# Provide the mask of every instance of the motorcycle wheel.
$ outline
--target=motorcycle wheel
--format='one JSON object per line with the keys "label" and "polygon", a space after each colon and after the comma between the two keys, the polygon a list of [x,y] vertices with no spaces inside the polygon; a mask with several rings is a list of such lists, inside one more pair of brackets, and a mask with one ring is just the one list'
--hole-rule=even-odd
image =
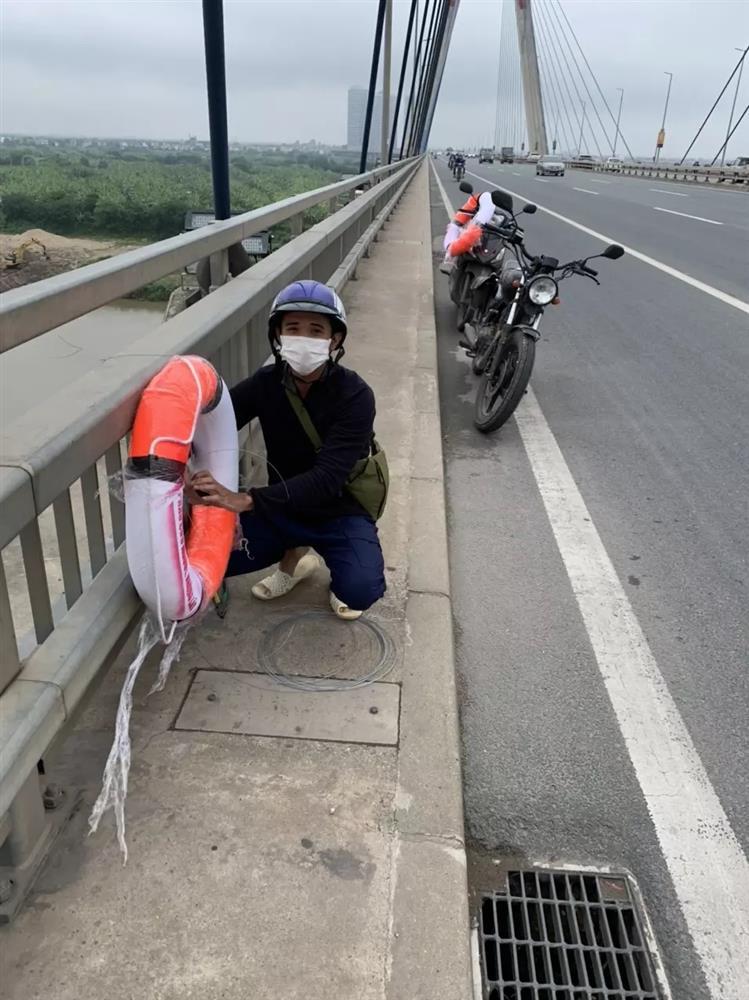
{"label": "motorcycle wheel", "polygon": [[515,330],[511,339],[501,351],[497,351],[483,375],[478,387],[475,406],[474,424],[481,433],[489,433],[501,427],[509,418],[521,400],[530,379],[535,357],[535,340],[520,330]]}

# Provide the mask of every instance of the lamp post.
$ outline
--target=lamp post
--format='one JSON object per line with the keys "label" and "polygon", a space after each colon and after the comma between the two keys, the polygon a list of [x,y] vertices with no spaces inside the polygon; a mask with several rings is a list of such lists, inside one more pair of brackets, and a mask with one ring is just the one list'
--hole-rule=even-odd
{"label": "lamp post", "polygon": [[736,87],[729,117],[726,139],[721,156],[721,167],[725,166],[724,165],[728,142],[733,121],[733,117],[738,96],[742,73],[744,63],[748,49],[744,49],[735,47],[735,50],[743,53],[739,68]]}
{"label": "lamp post", "polygon": [[620,123],[623,100],[623,88],[616,88],[620,93],[620,99],[616,125],[615,138],[612,153],[612,157],[615,157],[620,127]]}
{"label": "lamp post", "polygon": [[665,140],[665,127],[666,117],[669,101],[672,82],[673,77],[673,73],[664,70],[664,75],[668,75],[669,79],[661,128],[658,135],[654,158],[654,162],[657,163],[660,155],[660,151],[664,144]]}

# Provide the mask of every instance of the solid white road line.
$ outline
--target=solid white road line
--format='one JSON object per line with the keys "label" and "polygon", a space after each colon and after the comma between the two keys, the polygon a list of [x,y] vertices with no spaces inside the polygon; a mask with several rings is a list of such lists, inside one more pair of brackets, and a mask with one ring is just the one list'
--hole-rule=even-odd
{"label": "solid white road line", "polygon": [[725,223],[705,218],[660,207],[653,206],[654,210],[690,219],[721,226]]}
{"label": "solid white road line", "polygon": [[685,193],[676,191],[672,191],[663,189],[652,189],[652,188],[648,191],[664,194],[682,197],[688,197],[689,195]]}
{"label": "solid white road line", "polygon": [[[749,960],[749,865],[698,755],[584,501],[531,388],[514,416],[617,721],[641,788],[713,1000],[744,1000]],[[610,243],[608,239],[544,208],[546,212]],[[435,168],[435,174],[448,215],[453,215],[451,206]],[[646,261],[669,272],[673,270],[646,257]]]}
{"label": "solid white road line", "polygon": [[749,967],[749,863],[732,829],[652,653],[584,501],[533,392],[530,388],[514,415],[605,686],[641,788],[713,1000],[746,1000],[746,972]]}
{"label": "solid white road line", "polygon": [[[662,271],[667,274],[749,315],[749,303],[722,291],[643,253],[635,248],[622,244],[627,254]],[[605,243],[620,242],[611,237],[598,232],[550,209],[536,203],[538,210],[583,232]],[[467,172],[479,180],[490,185],[494,185],[493,181],[472,172]],[[504,188],[508,193],[520,199],[527,200],[526,195]]]}
{"label": "solid white road line", "polygon": [[581,188],[577,187],[573,187],[573,190],[598,196],[599,192],[588,189]]}

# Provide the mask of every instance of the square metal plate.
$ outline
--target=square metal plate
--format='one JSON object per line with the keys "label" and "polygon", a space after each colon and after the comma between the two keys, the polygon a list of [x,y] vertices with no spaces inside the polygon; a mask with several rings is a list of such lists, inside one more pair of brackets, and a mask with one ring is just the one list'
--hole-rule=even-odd
{"label": "square metal plate", "polygon": [[227,671],[198,670],[175,724],[175,729],[382,745],[397,745],[398,739],[400,688],[397,684],[380,682],[364,687],[331,692],[303,691],[284,686],[264,674]]}

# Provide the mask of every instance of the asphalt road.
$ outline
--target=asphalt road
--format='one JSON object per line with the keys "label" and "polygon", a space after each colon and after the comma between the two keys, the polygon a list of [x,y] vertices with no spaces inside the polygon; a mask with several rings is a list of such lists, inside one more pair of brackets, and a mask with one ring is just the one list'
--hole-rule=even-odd
{"label": "asphalt road", "polygon": [[[749,690],[747,629],[749,453],[747,443],[749,324],[745,313],[633,257],[600,262],[601,287],[573,278],[561,287],[562,304],[545,315],[531,386],[705,772],[745,857],[749,842]],[[667,861],[639,771],[633,765],[638,740],[649,734],[628,734],[612,706],[599,662],[539,489],[538,477],[514,420],[494,436],[482,437],[472,426],[474,379],[457,339],[445,278],[435,271],[435,302],[440,350],[440,387],[448,487],[451,571],[460,680],[467,826],[474,845],[497,856],[623,867],[633,872],[644,894],[676,1000],[716,1000],[724,994],[710,988]],[[640,180],[615,177],[594,196],[573,189],[596,186],[574,174],[542,184],[527,167],[503,171],[469,161],[469,169],[592,230],[621,241],[730,295],[745,297],[746,244],[749,237],[749,195],[708,191],[689,192],[689,213],[724,221],[722,228],[653,211],[652,205],[688,200],[651,193]],[[567,260],[602,248],[599,241],[561,220],[540,212],[524,222],[529,248]],[[447,217],[441,192],[432,182],[432,217],[437,252]],[[453,205],[463,200],[442,162],[437,168]],[[679,799],[681,775],[673,774],[674,808],[688,813],[693,804]],[[685,844],[682,860],[688,869],[692,846]],[[648,735],[656,741],[670,738],[665,730]]]}
{"label": "asphalt road", "polygon": [[467,180],[479,187],[477,175],[595,230],[615,241],[635,248],[732,295],[746,298],[749,284],[749,191],[742,186],[731,190],[691,186],[685,184],[569,169],[563,177],[536,177],[535,166],[478,164],[478,160],[467,160]]}

